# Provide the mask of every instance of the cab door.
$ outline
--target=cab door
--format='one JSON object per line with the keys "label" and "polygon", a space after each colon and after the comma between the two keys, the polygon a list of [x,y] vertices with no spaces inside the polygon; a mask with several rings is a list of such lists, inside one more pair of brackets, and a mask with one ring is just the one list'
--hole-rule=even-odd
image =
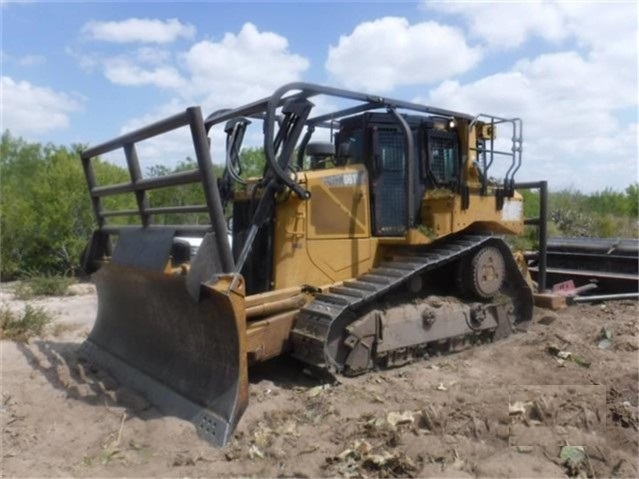
{"label": "cab door", "polygon": [[378,236],[403,236],[406,232],[407,219],[406,162],[406,156],[404,150],[404,139],[402,133],[398,128],[391,126],[372,125],[371,129],[372,137],[372,154],[370,159],[372,207],[373,217],[372,225],[373,235]]}

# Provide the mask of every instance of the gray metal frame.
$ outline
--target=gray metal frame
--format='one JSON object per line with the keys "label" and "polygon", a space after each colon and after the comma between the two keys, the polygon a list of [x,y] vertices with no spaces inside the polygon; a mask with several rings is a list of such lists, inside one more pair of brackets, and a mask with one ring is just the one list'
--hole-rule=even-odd
{"label": "gray metal frame", "polygon": [[[504,177],[503,185],[509,197],[514,191],[514,176],[520,168],[522,163],[523,137],[523,121],[519,118],[507,119],[488,114],[480,113],[474,117],[470,124],[469,131],[481,118],[489,120],[491,127],[494,131],[495,126],[502,124],[510,124],[512,129],[512,139],[511,152],[495,150],[494,145],[494,135],[491,135],[490,144],[489,148],[468,147],[472,150],[476,152],[479,160],[482,174],[482,194],[486,194],[488,176],[488,172],[495,158],[495,155],[506,156],[511,158],[511,163]],[[490,159],[486,160],[489,154]]]}
{"label": "gray metal frame", "polygon": [[541,294],[546,291],[547,267],[547,251],[548,247],[547,228],[548,190],[548,184],[546,180],[535,182],[520,182],[513,185],[514,189],[539,189],[539,217],[535,218],[526,218],[523,224],[537,227],[538,239],[538,281],[538,290]]}
{"label": "gray metal frame", "polygon": [[[362,102],[357,105],[307,119],[305,123],[307,127],[312,128],[318,127],[334,128],[338,127],[337,120],[344,117],[373,110],[382,109],[393,111],[400,109],[449,118],[461,118],[473,121],[473,117],[463,113],[380,96],[308,83],[297,82],[285,85],[275,91],[271,96],[238,108],[229,110],[221,110],[208,116],[205,121],[207,131],[214,125],[240,117],[250,117],[264,120],[264,147],[267,163],[281,183],[293,190],[301,198],[306,199],[310,198],[310,193],[305,190],[294,180],[283,166],[278,163],[274,146],[275,138],[275,124],[281,125],[282,118],[277,113],[277,109],[292,101],[299,100],[307,100],[319,95],[324,95],[332,97]],[[413,186],[407,185],[407,191],[411,190]],[[405,126],[399,123],[403,130]],[[412,156],[412,149],[408,156]]]}
{"label": "gray metal frame", "polygon": [[[107,217],[140,215],[142,228],[149,230],[174,230],[176,235],[204,236],[208,232],[214,232],[222,266],[225,272],[233,272],[234,263],[226,232],[226,224],[216,178],[213,169],[206,130],[200,107],[190,107],[183,112],[90,148],[82,152],[81,157],[85,175],[99,231],[107,235],[116,234],[129,230],[140,230],[139,226],[108,225]],[[139,142],[185,126],[190,128],[198,169],[152,178],[142,178],[140,166],[135,146]],[[204,190],[206,205],[151,208],[148,203],[147,191],[153,189],[190,184],[201,183]],[[101,155],[123,148],[131,178],[129,182],[98,187],[91,160]],[[152,225],[152,215],[172,213],[193,213],[208,212],[211,225]],[[118,195],[123,193],[135,193],[138,206],[137,210],[104,211],[101,199],[104,197]]]}
{"label": "gray metal frame", "polygon": [[[488,117],[493,125],[509,121],[513,126],[512,162],[504,180],[505,192],[508,196],[514,183],[514,175],[521,165],[522,123],[520,119],[506,119],[481,114],[475,117],[463,113],[380,96],[308,83],[297,82],[282,86],[270,96],[238,108],[215,111],[204,120],[199,107],[192,107],[183,112],[85,150],[81,155],[99,234],[116,235],[128,230],[139,230],[140,226],[109,225],[107,218],[121,216],[139,216],[143,230],[173,230],[176,235],[204,236],[209,232],[213,232],[225,272],[239,272],[252,243],[248,240],[236,265],[227,242],[223,207],[226,197],[222,198],[212,166],[208,133],[213,126],[229,121],[226,130],[235,132],[233,139],[227,146],[227,172],[224,179],[236,181],[237,154],[243,134],[231,127],[233,122],[254,118],[263,120],[264,146],[267,165],[266,174],[257,187],[264,189],[251,229],[258,230],[269,210],[269,200],[283,187],[287,187],[303,199],[310,199],[310,193],[299,184],[291,173],[289,161],[300,139],[302,144],[307,144],[316,127],[336,129],[341,118],[369,111],[385,109],[394,117],[405,137],[407,166],[412,165],[415,161],[410,130],[404,118],[398,113],[399,109],[425,114],[446,119],[465,119],[472,125],[482,117]],[[136,143],[185,126],[190,128],[198,168],[192,170],[154,178],[143,178],[137,154]],[[147,190],[189,184],[202,183],[206,201],[204,205],[153,207],[149,205]],[[103,186],[97,186],[91,160],[97,156],[123,148],[131,180],[125,183]],[[155,214],[208,213],[211,225],[154,225],[152,219]],[[360,104],[312,117],[310,115],[313,105],[309,100],[319,95],[354,101]],[[102,197],[132,192],[136,197],[137,209],[110,211],[103,210]],[[407,228],[414,226],[414,215],[410,214],[414,200],[413,168],[407,167],[406,183],[408,209]],[[477,151],[482,157],[482,170],[486,174],[490,165],[486,161],[486,152]],[[490,163],[495,154],[507,154],[495,150],[490,146]],[[105,241],[92,241],[92,244],[105,245]],[[302,135],[304,126],[308,130]]]}

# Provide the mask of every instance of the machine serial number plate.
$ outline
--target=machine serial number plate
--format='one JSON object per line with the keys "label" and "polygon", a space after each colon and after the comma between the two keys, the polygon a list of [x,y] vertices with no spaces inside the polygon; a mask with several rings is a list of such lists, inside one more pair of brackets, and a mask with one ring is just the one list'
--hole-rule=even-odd
{"label": "machine serial number plate", "polygon": [[360,171],[361,172],[351,172],[343,174],[329,176],[323,179],[325,185],[334,187],[339,186],[351,186],[363,184],[365,180],[365,173]]}

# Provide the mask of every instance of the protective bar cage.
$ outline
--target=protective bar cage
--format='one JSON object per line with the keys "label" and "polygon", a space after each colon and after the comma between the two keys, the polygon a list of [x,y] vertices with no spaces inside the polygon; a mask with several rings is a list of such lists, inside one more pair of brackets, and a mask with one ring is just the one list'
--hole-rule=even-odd
{"label": "protective bar cage", "polygon": [[[473,149],[477,152],[483,174],[483,192],[487,187],[488,171],[496,155],[508,155],[512,160],[504,180],[503,189],[508,197],[514,190],[514,176],[521,164],[523,126],[521,119],[509,119],[483,114],[472,116],[454,111],[385,97],[313,84],[297,82],[282,86],[270,96],[234,109],[217,110],[204,120],[199,107],[192,107],[183,112],[85,150],[81,155],[99,234],[92,239],[89,253],[85,258],[85,265],[107,253],[110,246],[108,235],[119,235],[128,230],[173,230],[176,236],[204,236],[210,232],[214,233],[225,272],[234,271],[234,262],[226,238],[227,232],[223,209],[227,196],[228,185],[224,182],[226,175],[237,182],[238,154],[246,125],[250,123],[246,118],[263,120],[264,148],[266,163],[265,176],[259,184],[265,188],[269,183],[271,194],[285,186],[303,199],[310,199],[310,194],[297,180],[291,169],[295,148],[304,149],[317,127],[334,129],[339,127],[339,120],[349,116],[381,109],[391,113],[404,135],[405,147],[407,205],[409,212],[415,202],[412,166],[415,161],[410,130],[399,110],[419,113],[442,119],[462,119],[468,122],[471,129],[478,121],[493,126],[503,123],[511,123],[513,131],[511,152],[496,151],[491,138],[489,147],[479,143]],[[185,126],[190,128],[197,164],[197,169],[151,178],[142,177],[136,146],[139,142]],[[152,207],[149,202],[148,190],[201,182],[206,204],[200,205]],[[111,185],[97,185],[91,159],[119,149],[123,149],[130,175],[130,182]],[[219,185],[213,170],[208,133],[211,128],[227,121],[227,150],[226,169]],[[209,224],[158,225],[153,223],[153,215],[208,213]],[[356,105],[340,108],[314,116],[309,115],[314,106],[309,100],[319,95],[339,100],[353,101]],[[103,208],[103,197],[131,193],[136,197],[137,209],[110,211]],[[110,224],[107,218],[139,216],[140,226]],[[407,227],[413,227],[414,215],[407,215]],[[241,133],[238,129],[239,124],[243,124]],[[222,196],[219,188],[225,188]]]}
{"label": "protective bar cage", "polygon": [[[98,233],[102,240],[92,240],[91,249],[85,257],[85,271],[87,262],[109,252],[108,235],[118,235],[129,230],[139,230],[141,226],[108,224],[108,218],[120,216],[139,216],[142,228],[152,231],[166,230],[178,235],[202,237],[209,232],[214,232],[224,271],[233,271],[234,267],[231,251],[226,238],[226,224],[210,153],[209,144],[200,107],[190,107],[183,112],[90,148],[82,152],[81,158],[95,217],[98,225]],[[190,129],[197,165],[196,169],[150,178],[143,178],[136,148],[137,143],[185,126]],[[150,206],[147,192],[154,189],[191,184],[202,183],[206,205],[198,205],[154,207]],[[123,150],[130,175],[130,182],[99,186],[96,181],[92,160],[99,156],[119,149]],[[151,221],[154,214],[208,213],[210,223],[202,225],[187,224],[173,225],[156,225]],[[121,194],[134,193],[138,208],[134,210],[104,210],[102,198]]]}
{"label": "protective bar cage", "polygon": [[[489,170],[497,156],[510,158],[510,164],[504,176],[503,186],[509,196],[515,189],[515,175],[522,165],[523,135],[523,121],[519,118],[503,118],[488,114],[480,113],[474,117],[470,125],[469,133],[478,121],[485,120],[485,125],[490,125],[491,133],[487,146],[485,141],[477,141],[476,147],[470,147],[470,151],[475,151],[477,155],[478,165],[481,171],[482,187],[482,193],[486,194]],[[510,125],[512,134],[511,139],[511,151],[495,150],[494,137],[495,126],[504,124]]]}
{"label": "protective bar cage", "polygon": [[[523,136],[523,121],[519,118],[505,118],[483,113],[473,116],[450,110],[374,95],[300,82],[286,85],[275,91],[273,95],[236,109],[217,111],[207,117],[205,122],[207,130],[216,124],[242,116],[264,120],[264,146],[267,162],[281,181],[303,198],[308,198],[307,194],[291,177],[284,166],[287,158],[277,157],[277,150],[273,145],[277,143],[276,126],[282,126],[283,118],[275,111],[290,102],[308,100],[320,95],[359,102],[359,104],[305,119],[307,134],[303,137],[300,147],[305,146],[316,127],[337,128],[340,119],[353,115],[375,110],[384,109],[393,112],[400,110],[410,111],[447,119],[466,119],[469,123],[469,131],[479,122],[490,125],[493,131],[497,125],[506,124],[512,126],[511,151],[496,150],[492,136],[487,146],[484,142],[478,142],[470,149],[476,152],[482,176],[482,192],[486,194],[488,183],[488,172],[497,155],[510,158],[510,164],[504,177],[502,185],[506,196],[511,196],[514,191],[515,176],[522,164]],[[411,149],[408,149],[407,162],[414,161]],[[412,178],[407,178],[407,190],[410,196]],[[400,129],[405,130],[404,126],[400,120]]]}

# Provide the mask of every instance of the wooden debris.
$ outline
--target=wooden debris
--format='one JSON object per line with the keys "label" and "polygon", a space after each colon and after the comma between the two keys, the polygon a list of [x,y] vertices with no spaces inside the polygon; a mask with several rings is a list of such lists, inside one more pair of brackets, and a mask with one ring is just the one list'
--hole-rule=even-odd
{"label": "wooden debris", "polygon": [[556,294],[543,293],[538,293],[533,295],[534,299],[534,304],[539,307],[552,310],[554,311],[563,309],[567,307],[566,297]]}

